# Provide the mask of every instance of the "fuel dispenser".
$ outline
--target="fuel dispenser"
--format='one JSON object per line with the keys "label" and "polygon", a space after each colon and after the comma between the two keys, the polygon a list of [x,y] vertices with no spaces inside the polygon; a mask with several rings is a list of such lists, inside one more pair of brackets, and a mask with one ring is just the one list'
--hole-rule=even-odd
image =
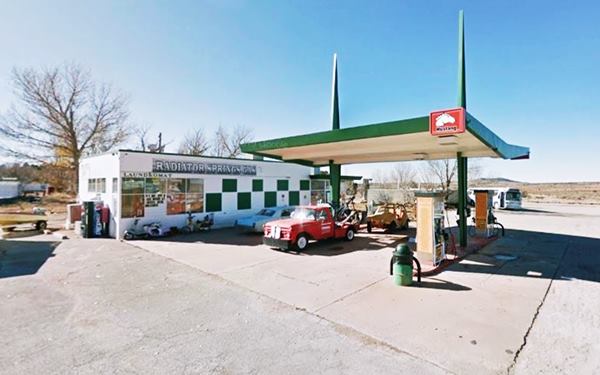
{"label": "fuel dispenser", "polygon": [[444,223],[445,213],[443,193],[433,192],[416,192],[415,194],[417,201],[417,232],[416,236],[417,250],[420,259],[424,259],[431,258],[433,265],[438,265],[442,260],[446,258],[446,236]]}
{"label": "fuel dispenser", "polygon": [[474,224],[476,233],[481,233],[488,237],[493,236],[493,225],[495,221],[495,218],[493,214],[493,199],[494,191],[485,189],[474,189],[475,199],[475,211]]}
{"label": "fuel dispenser", "polygon": [[86,201],[82,203],[81,218],[81,233],[84,238],[107,237],[109,232],[109,225],[110,213],[109,208],[104,206],[102,202],[96,201]]}

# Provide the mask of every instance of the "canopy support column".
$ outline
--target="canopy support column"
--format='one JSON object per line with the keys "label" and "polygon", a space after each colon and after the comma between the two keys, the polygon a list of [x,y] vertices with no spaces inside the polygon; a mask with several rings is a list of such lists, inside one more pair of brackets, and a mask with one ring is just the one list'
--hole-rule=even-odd
{"label": "canopy support column", "polygon": [[330,175],[330,180],[332,196],[330,202],[335,209],[339,208],[340,196],[341,171],[341,165],[333,163],[331,159],[329,163]]}
{"label": "canopy support column", "polygon": [[459,231],[459,243],[462,248],[467,247],[467,217],[466,213],[467,209],[467,184],[468,178],[467,174],[468,166],[467,168],[468,159],[462,156],[460,152],[457,155],[458,183],[458,197]]}

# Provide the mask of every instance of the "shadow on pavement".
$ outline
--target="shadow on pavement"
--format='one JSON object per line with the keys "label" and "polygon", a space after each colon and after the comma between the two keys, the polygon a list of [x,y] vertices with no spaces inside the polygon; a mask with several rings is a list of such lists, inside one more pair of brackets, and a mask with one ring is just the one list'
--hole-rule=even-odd
{"label": "shadow on pavement", "polygon": [[0,279],[35,274],[41,268],[48,258],[54,256],[53,252],[60,242],[36,241],[12,241],[0,240]]}
{"label": "shadow on pavement", "polygon": [[[376,233],[368,234],[364,231],[359,232],[353,241],[346,241],[343,239],[316,241],[311,241],[309,247],[300,254],[305,255],[334,256],[341,255],[357,251],[366,251],[379,250],[388,247],[395,247],[397,244],[408,241],[408,233],[414,233],[414,229],[406,231],[396,231],[392,233]],[[227,245],[244,246],[263,246],[262,234],[258,233],[251,233],[240,231],[234,228],[224,228],[203,232],[199,232],[188,234],[180,234],[162,238],[154,239],[151,241],[158,241],[180,243],[189,243]],[[299,254],[292,250],[288,254]]]}
{"label": "shadow on pavement", "polygon": [[449,267],[445,272],[464,272],[549,279],[569,280],[574,279],[600,282],[600,238],[596,238],[518,230],[507,230],[506,236],[494,242],[460,262]]}
{"label": "shadow on pavement", "polygon": [[[426,279],[422,279],[421,283],[417,282],[413,283],[413,287],[423,288],[444,290],[457,291],[466,291],[473,290],[469,287],[465,286],[444,280],[435,278],[428,278]],[[429,281],[433,279],[435,281]]]}

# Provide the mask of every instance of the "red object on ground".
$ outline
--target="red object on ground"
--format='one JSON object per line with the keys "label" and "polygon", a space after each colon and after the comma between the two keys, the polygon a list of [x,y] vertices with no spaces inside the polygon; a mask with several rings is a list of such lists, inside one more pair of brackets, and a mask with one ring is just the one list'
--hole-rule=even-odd
{"label": "red object on ground", "polygon": [[464,133],[466,128],[466,115],[464,107],[446,110],[431,112],[429,126],[431,135],[438,136],[443,136]]}

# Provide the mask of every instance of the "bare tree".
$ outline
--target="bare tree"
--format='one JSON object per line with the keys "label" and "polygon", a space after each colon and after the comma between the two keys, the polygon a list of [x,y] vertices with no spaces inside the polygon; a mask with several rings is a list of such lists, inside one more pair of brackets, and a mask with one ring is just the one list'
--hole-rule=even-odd
{"label": "bare tree", "polygon": [[388,174],[386,174],[383,170],[379,169],[375,169],[372,174],[372,180],[374,183],[385,184],[389,182],[390,180]]}
{"label": "bare tree", "polygon": [[183,154],[196,155],[205,155],[210,150],[211,146],[202,129],[197,129],[186,134],[184,138],[179,147],[178,152]]}
{"label": "bare tree", "polygon": [[471,181],[477,180],[483,177],[484,172],[484,168],[480,162],[478,160],[474,159],[469,159],[468,164],[468,170],[467,177],[468,175],[468,180]]}
{"label": "bare tree", "polygon": [[129,130],[126,123],[128,117],[127,102],[122,96],[113,92],[109,86],[93,84],[90,73],[75,65],[65,65],[61,67],[38,71],[33,69],[13,70],[12,78],[15,91],[20,103],[17,107],[13,106],[7,114],[0,118],[0,135],[5,139],[0,149],[5,154],[23,160],[31,160],[44,163],[54,163],[65,166],[73,175],[72,189],[77,190],[79,161],[82,156],[92,153],[104,152],[121,143],[129,136]]}
{"label": "bare tree", "polygon": [[253,137],[251,129],[238,125],[230,132],[226,130],[223,126],[219,126],[215,134],[213,149],[213,153],[215,156],[226,157],[238,157],[241,153],[241,144],[250,141]]}
{"label": "bare tree", "polygon": [[390,176],[392,181],[396,182],[396,189],[411,187],[410,186],[414,181],[416,177],[416,173],[414,169],[409,165],[405,163],[396,163],[390,172]]}
{"label": "bare tree", "polygon": [[151,126],[146,124],[145,125],[137,126],[135,130],[135,137],[137,142],[135,146],[134,146],[136,150],[143,151],[147,151],[147,149],[149,142],[149,134],[148,134],[151,128]]}
{"label": "bare tree", "polygon": [[452,159],[446,159],[442,160],[432,160],[428,161],[424,171],[425,179],[429,182],[435,181],[441,189],[444,194],[448,195],[451,182],[452,182],[457,171],[457,167],[456,160]]}

